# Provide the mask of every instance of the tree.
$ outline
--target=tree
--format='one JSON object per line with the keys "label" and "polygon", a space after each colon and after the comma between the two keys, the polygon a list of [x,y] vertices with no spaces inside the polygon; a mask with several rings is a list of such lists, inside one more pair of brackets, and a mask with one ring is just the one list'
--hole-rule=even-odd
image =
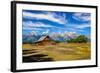
{"label": "tree", "polygon": [[76,41],[76,39],[70,39],[66,41],[69,43],[75,43]]}
{"label": "tree", "polygon": [[72,43],[84,43],[88,42],[88,38],[86,36],[82,35],[79,36],[73,39],[68,40],[67,42]]}
{"label": "tree", "polygon": [[84,43],[88,42],[88,38],[86,36],[82,35],[81,35],[77,37],[76,40],[78,43]]}

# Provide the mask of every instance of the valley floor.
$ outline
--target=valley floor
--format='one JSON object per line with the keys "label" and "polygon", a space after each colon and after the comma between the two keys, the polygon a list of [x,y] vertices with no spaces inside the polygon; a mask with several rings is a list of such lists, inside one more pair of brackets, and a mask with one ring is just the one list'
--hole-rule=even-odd
{"label": "valley floor", "polygon": [[90,59],[91,57],[91,49],[90,45],[91,47],[90,43],[64,43],[60,42],[62,43],[52,44],[41,44],[43,45],[35,44],[23,44],[23,50],[22,48],[23,54],[23,62],[38,62],[53,61],[67,61],[71,60],[69,61],[74,60],[81,60]]}

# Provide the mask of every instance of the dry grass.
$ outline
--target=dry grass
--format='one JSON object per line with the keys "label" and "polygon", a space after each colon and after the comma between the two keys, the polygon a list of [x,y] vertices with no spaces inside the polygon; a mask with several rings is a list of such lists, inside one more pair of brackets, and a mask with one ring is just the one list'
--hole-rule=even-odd
{"label": "dry grass", "polygon": [[40,54],[43,54],[48,55],[44,57],[51,58],[55,61],[62,61],[67,60],[65,61],[70,60],[81,60],[90,59],[91,57],[91,50],[90,43],[58,43],[55,45],[50,44],[52,45],[45,44],[43,45],[27,44],[23,44],[23,51],[26,50],[34,52],[34,51]]}

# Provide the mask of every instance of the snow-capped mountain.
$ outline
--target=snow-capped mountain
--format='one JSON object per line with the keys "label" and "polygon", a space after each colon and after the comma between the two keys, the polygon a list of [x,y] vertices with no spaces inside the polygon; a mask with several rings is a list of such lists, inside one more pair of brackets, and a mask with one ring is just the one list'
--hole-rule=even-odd
{"label": "snow-capped mountain", "polygon": [[23,35],[23,42],[29,42],[33,43],[41,41],[45,39],[47,35],[48,36],[49,36],[51,40],[57,41],[64,42],[70,39],[75,38],[78,36],[79,36],[79,35],[73,32],[68,32],[60,34],[56,33],[49,35],[45,34],[37,35],[37,34],[32,32],[31,34],[27,35]]}
{"label": "snow-capped mountain", "polygon": [[33,43],[41,41],[47,36],[43,34],[45,33],[41,34],[37,34],[37,33],[33,31],[34,32],[32,32],[28,34],[24,34],[23,37],[23,42],[27,43],[30,42],[28,43]]}
{"label": "snow-capped mountain", "polygon": [[65,32],[67,33],[58,34],[54,34],[50,35],[51,39],[57,41],[63,41],[61,42],[66,41],[70,39],[75,38],[80,35],[77,34],[72,32]]}
{"label": "snow-capped mountain", "polygon": [[43,35],[42,36],[40,35],[30,35],[32,36],[28,35],[29,36],[23,35],[23,42],[27,42],[26,43],[28,42],[33,43],[38,41]]}

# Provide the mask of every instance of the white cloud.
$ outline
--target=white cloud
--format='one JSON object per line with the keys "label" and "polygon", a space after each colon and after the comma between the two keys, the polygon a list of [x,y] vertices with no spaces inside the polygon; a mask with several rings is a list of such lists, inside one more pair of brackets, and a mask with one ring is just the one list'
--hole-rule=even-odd
{"label": "white cloud", "polygon": [[31,19],[35,19],[42,20],[43,19],[48,20],[54,22],[61,23],[59,24],[64,24],[68,21],[65,19],[65,17],[64,13],[62,16],[60,16],[56,14],[51,12],[42,13],[40,14],[39,12],[39,14],[28,12],[23,11],[23,17]]}
{"label": "white cloud", "polygon": [[47,24],[41,23],[43,22],[39,22],[35,23],[37,22],[33,23],[32,21],[26,21],[28,22],[23,22],[23,27],[31,27],[29,28],[38,27],[54,27],[52,26]]}
{"label": "white cloud", "polygon": [[28,29],[32,30],[33,29],[34,31],[34,28],[40,28],[43,29],[41,27],[45,28],[49,28],[62,29],[66,29],[64,28],[55,26],[45,23],[41,22],[37,22],[27,21],[23,21],[23,29],[26,30],[24,29],[28,30]]}
{"label": "white cloud", "polygon": [[23,30],[40,30],[41,31],[43,29],[39,28],[35,28],[27,27],[23,27]]}
{"label": "white cloud", "polygon": [[74,13],[73,16],[74,19],[81,21],[90,21],[91,19],[91,17],[89,13]]}
{"label": "white cloud", "polygon": [[91,24],[84,24],[80,25],[76,25],[75,29],[76,28],[83,29],[91,26],[89,25]]}
{"label": "white cloud", "polygon": [[73,30],[78,29],[76,30],[81,29],[87,28],[92,26],[91,25],[90,23],[89,23],[85,23],[81,24],[69,24],[68,27],[70,28],[67,28]]}

